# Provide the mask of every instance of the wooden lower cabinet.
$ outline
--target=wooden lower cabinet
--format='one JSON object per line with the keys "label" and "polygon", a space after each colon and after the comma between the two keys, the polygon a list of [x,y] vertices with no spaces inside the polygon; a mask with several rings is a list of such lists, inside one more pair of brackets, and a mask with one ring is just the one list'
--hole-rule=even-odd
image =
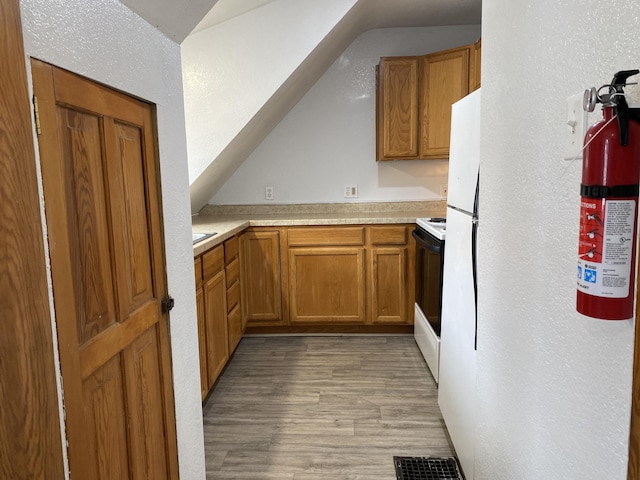
{"label": "wooden lower cabinet", "polygon": [[414,260],[415,244],[409,233],[410,225],[365,225],[296,227],[271,229],[253,228],[240,237],[243,318],[247,319],[249,327],[321,328],[325,326],[380,326],[411,325],[413,321],[413,304],[415,296]]}
{"label": "wooden lower cabinet", "polygon": [[289,290],[290,324],[329,323],[365,323],[365,307],[364,294],[365,290],[364,247],[324,247],[322,248],[290,248],[289,253]]}
{"label": "wooden lower cabinet", "polygon": [[223,244],[215,246],[194,260],[200,365],[201,393],[203,401],[215,383],[241,339],[244,332],[244,326],[241,310],[239,259],[237,237],[232,237]]}
{"label": "wooden lower cabinet", "polygon": [[231,357],[242,337],[245,328],[241,308],[240,262],[239,255],[239,241],[237,235],[224,242],[226,286],[226,300],[227,314],[228,336],[228,352]]}
{"label": "wooden lower cabinet", "polygon": [[[207,358],[202,362],[203,398],[207,394],[248,327],[254,332],[270,333],[340,329],[344,331],[381,331],[387,326],[391,328],[405,328],[413,324],[413,304],[415,297],[415,244],[410,235],[411,225],[395,225],[368,225],[281,227],[253,227],[236,237],[213,249],[202,255],[203,284],[202,294],[198,293],[199,331],[201,339],[201,354]],[[220,272],[212,276],[207,272]]]}
{"label": "wooden lower cabinet", "polygon": [[262,326],[285,325],[282,313],[282,291],[280,245],[280,230],[250,230],[240,236],[240,256],[242,315],[246,320],[248,326]]}

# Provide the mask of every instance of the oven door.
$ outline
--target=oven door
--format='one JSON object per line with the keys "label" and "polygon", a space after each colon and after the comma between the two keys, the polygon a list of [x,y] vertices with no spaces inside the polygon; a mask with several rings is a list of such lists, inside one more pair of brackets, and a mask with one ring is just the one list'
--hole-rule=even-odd
{"label": "oven door", "polygon": [[439,338],[441,329],[440,318],[441,314],[442,280],[444,253],[444,241],[438,239],[419,227],[417,227],[412,234],[416,242],[416,303],[435,333]]}
{"label": "oven door", "polygon": [[416,241],[416,301],[414,309],[414,338],[437,384],[439,380],[440,332],[440,322],[443,262],[444,256],[444,241],[438,239],[418,226],[412,235]]}

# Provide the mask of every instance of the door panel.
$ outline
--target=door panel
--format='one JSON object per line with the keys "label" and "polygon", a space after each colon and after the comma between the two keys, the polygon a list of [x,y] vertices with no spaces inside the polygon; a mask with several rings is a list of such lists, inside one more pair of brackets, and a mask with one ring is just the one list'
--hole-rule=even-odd
{"label": "door panel", "polygon": [[161,312],[161,302],[166,292],[159,194],[151,106],[62,70],[34,60],[32,66],[35,94],[38,98],[42,131],[39,137],[55,306],[65,398],[70,470],[73,478],[110,479],[177,479],[177,459],[167,316]]}
{"label": "door panel", "polygon": [[122,380],[122,366],[120,358],[115,356],[86,380],[83,384],[86,416],[88,420],[87,427],[90,431],[88,437],[92,440],[90,450],[97,460],[98,479],[120,478],[128,478],[128,460],[126,448],[126,442],[121,441],[127,436],[127,429],[125,420],[124,387]]}
{"label": "door panel", "polygon": [[63,157],[68,160],[62,165],[65,184],[64,188],[68,191],[65,204],[69,220],[68,224],[70,247],[77,260],[71,266],[76,302],[78,336],[81,345],[116,322],[112,273],[109,260],[110,250],[108,231],[107,206],[105,200],[105,179],[102,169],[91,168],[93,164],[100,164],[102,155],[100,118],[95,115],[74,111],[68,108],[59,108],[58,113],[59,134]]}
{"label": "door panel", "polygon": [[133,478],[160,480],[169,478],[165,459],[164,428],[162,416],[152,414],[163,410],[162,399],[161,376],[158,368],[159,356],[156,327],[153,326],[135,340],[122,354],[126,380],[130,435],[134,438],[140,440],[131,443],[131,454],[130,459]]}
{"label": "door panel", "polygon": [[127,235],[123,239],[123,256],[125,276],[126,281],[125,286],[128,293],[128,313],[132,312],[147,301],[154,298],[152,273],[150,261],[150,254],[147,209],[145,198],[144,158],[142,148],[143,139],[141,129],[121,124],[115,122],[113,126],[117,149],[117,156],[120,160],[119,168],[122,175],[122,184],[116,186],[122,189],[120,198],[124,200],[123,218],[120,219],[123,231]]}

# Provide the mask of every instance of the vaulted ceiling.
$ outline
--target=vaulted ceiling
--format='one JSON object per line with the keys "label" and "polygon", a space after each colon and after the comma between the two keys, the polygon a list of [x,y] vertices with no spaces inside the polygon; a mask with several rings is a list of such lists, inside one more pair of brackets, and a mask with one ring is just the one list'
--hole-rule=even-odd
{"label": "vaulted ceiling", "polygon": [[[190,33],[204,29],[259,7],[275,0],[120,0],[126,5],[176,42],[181,43]],[[369,28],[474,24],[479,24],[481,19],[481,0],[359,0],[367,10]]]}
{"label": "vaulted ceiling", "polygon": [[[481,24],[481,0],[316,0],[310,1],[274,0],[119,0],[181,46],[183,58],[183,69],[201,74],[207,71],[200,62],[207,56],[216,69],[207,73],[207,78],[197,78],[195,82],[186,74],[184,83],[185,104],[192,212],[197,213],[232,175],[242,163],[351,42],[364,31],[375,28],[463,25]],[[278,50],[275,44],[293,30],[314,40],[304,55],[297,57],[294,65],[282,65],[293,61],[291,55],[269,55]],[[243,70],[236,62],[217,61],[216,55],[243,59],[243,65],[254,65],[257,59],[250,56],[260,54],[272,57],[273,63],[258,75]],[[265,93],[257,102],[225,88],[225,82],[237,87],[240,73],[244,91]],[[326,17],[330,5],[344,7],[344,12],[326,26]],[[275,41],[267,35],[257,37],[251,33],[276,24]],[[243,19],[257,19],[266,11],[279,12],[279,16],[264,15],[266,25]],[[323,20],[327,29],[321,37],[313,37],[313,32],[322,28]],[[193,95],[203,85],[207,86],[205,95]],[[264,92],[265,84],[277,84],[268,92]],[[238,121],[234,122],[238,112],[247,113]],[[287,45],[301,39],[294,36]],[[279,78],[277,71],[289,72]],[[261,45],[251,45],[250,41],[258,41]],[[297,15],[288,15],[294,9]],[[241,54],[235,50],[244,47]]]}

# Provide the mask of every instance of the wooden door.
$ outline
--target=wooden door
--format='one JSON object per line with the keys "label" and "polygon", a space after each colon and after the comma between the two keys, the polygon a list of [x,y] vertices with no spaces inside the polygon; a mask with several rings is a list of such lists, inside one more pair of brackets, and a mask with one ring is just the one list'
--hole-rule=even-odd
{"label": "wooden door", "polygon": [[377,89],[377,156],[378,160],[417,158],[419,151],[419,143],[418,139],[419,129],[419,57],[390,57],[381,59],[377,75],[378,84]]}
{"label": "wooden door", "polygon": [[421,80],[422,99],[421,104],[421,137],[420,157],[445,159],[449,157],[450,130],[451,120],[451,105],[469,93],[469,47],[458,48],[424,56],[422,65]]}
{"label": "wooden door", "polygon": [[34,88],[40,114],[41,133],[39,139],[51,266],[64,393],[70,471],[74,479],[174,479],[178,476],[173,397],[167,315],[162,312],[161,302],[166,292],[157,162],[153,132],[152,109],[148,105],[60,69],[34,60],[32,64]]}

